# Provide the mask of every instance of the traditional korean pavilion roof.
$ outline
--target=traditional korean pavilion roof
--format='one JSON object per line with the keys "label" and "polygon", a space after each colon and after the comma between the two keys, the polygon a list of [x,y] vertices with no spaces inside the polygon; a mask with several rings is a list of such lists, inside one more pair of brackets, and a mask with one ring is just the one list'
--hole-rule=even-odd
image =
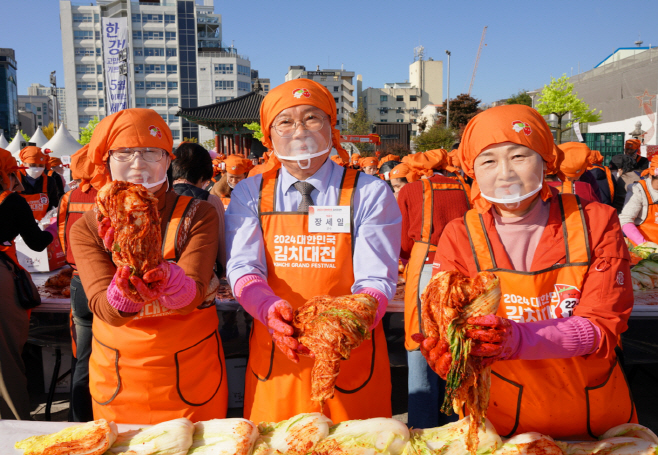
{"label": "traditional korean pavilion roof", "polygon": [[206,127],[214,131],[219,131],[224,128],[229,127],[235,127],[240,128],[245,123],[260,122],[260,108],[264,95],[259,91],[253,91],[245,95],[229,100],[209,105],[192,108],[180,108],[176,115],[184,118],[189,121]]}

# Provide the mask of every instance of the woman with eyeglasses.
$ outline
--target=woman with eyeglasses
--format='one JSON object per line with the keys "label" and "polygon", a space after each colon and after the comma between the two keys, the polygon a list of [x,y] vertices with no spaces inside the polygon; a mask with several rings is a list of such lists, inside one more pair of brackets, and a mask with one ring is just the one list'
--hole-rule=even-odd
{"label": "woman with eyeglasses", "polygon": [[115,179],[145,186],[157,199],[162,233],[165,278],[157,285],[158,295],[143,295],[145,303],[134,302],[122,290],[122,280],[114,280],[119,271],[112,261],[110,250],[113,246],[112,228],[96,222],[96,212],[88,212],[71,228],[70,243],[94,317],[93,328],[94,337],[89,367],[90,387],[95,419],[103,418],[120,423],[152,424],[180,417],[198,421],[225,417],[227,406],[226,371],[214,300],[217,284],[213,271],[218,246],[218,215],[213,206],[205,201],[177,195],[167,182],[167,169],[175,157],[171,151],[173,144],[171,132],[159,114],[149,109],[126,109],[103,119],[96,127],[87,151],[89,160],[96,165],[91,182],[101,187]]}

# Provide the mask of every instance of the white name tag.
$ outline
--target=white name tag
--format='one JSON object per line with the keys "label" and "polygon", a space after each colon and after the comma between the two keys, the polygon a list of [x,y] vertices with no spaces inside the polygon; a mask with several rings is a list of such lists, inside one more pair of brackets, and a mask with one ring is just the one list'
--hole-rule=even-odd
{"label": "white name tag", "polygon": [[308,227],[308,232],[319,233],[350,233],[350,206],[309,206]]}

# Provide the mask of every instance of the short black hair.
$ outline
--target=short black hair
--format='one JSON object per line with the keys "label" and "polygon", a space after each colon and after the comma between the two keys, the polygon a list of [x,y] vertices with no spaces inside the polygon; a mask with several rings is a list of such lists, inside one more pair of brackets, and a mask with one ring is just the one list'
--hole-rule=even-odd
{"label": "short black hair", "polygon": [[174,152],[176,159],[172,161],[172,167],[173,180],[184,179],[194,184],[200,181],[210,180],[213,176],[213,171],[212,160],[207,150],[199,144],[186,142],[181,144]]}
{"label": "short black hair", "polygon": [[387,161],[381,165],[379,169],[379,173],[383,175],[383,174],[390,171],[395,167],[402,163],[395,161]]}

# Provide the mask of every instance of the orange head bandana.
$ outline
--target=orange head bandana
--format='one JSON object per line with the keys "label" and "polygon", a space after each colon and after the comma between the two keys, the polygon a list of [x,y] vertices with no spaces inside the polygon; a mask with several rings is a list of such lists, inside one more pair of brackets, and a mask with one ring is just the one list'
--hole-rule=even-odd
{"label": "orange head bandana", "polygon": [[238,155],[230,155],[225,159],[226,169],[226,173],[233,175],[241,175],[247,172],[254,167],[252,161],[242,157]]}
{"label": "orange head bandana", "polygon": [[[91,187],[91,180],[95,167],[95,165],[89,161],[88,152],[88,143],[71,156],[71,164],[70,166],[72,179],[80,180],[79,187],[84,193],[88,192]],[[96,189],[98,190],[102,187],[98,187]]]}
{"label": "orange head bandana", "polygon": [[450,166],[455,169],[461,169],[461,163],[459,157],[458,149],[454,149],[449,152],[448,153],[449,158]]}
{"label": "orange head bandana", "polygon": [[359,154],[355,153],[351,155],[351,164],[354,165],[358,165],[359,163],[360,158],[361,158]]}
{"label": "orange head bandana", "polygon": [[378,159],[375,157],[365,157],[360,160],[359,164],[361,168],[363,168],[373,166],[378,166]]}
{"label": "orange head bandana", "polygon": [[592,169],[595,165],[602,165],[604,158],[600,152],[601,151],[595,150],[590,150],[589,161],[590,165],[588,166],[588,170]]}
{"label": "orange head bandana", "polygon": [[2,191],[9,191],[11,186],[10,175],[15,173],[19,168],[15,159],[10,152],[4,149],[0,148],[0,182],[2,185]]}
{"label": "orange head bandana", "polygon": [[51,169],[54,167],[58,166],[63,165],[63,164],[60,158],[48,156],[47,161],[46,169]]}
{"label": "orange head bandana", "polygon": [[625,142],[625,149],[636,150],[640,149],[641,143],[639,140],[635,139],[630,139]]}
{"label": "orange head bandana", "polygon": [[20,151],[19,157],[20,161],[24,164],[36,164],[46,166],[47,162],[47,158],[40,148],[35,146],[27,146]]}
{"label": "orange head bandana", "polygon": [[[485,110],[471,119],[464,130],[459,148],[459,156],[462,168],[467,175],[474,179],[475,175],[473,167],[476,157],[489,146],[507,142],[518,144],[530,148],[542,157],[547,166],[547,174],[552,174],[557,171],[556,158],[553,153],[553,137],[550,129],[543,117],[533,108],[523,105],[504,105]],[[471,199],[478,212],[483,213],[490,209],[491,203],[482,198],[477,181],[473,181],[471,192]],[[543,200],[548,200],[551,196],[551,189],[544,180],[540,194]]]}
{"label": "orange head bandana", "polygon": [[330,159],[340,166],[345,166],[346,164],[343,160],[339,155],[334,155],[330,157]]}
{"label": "orange head bandana", "polygon": [[653,177],[654,177],[658,176],[658,154],[654,154],[650,162],[650,164],[649,168],[641,172],[641,176],[644,176],[649,175]]}
{"label": "orange head bandana", "polygon": [[420,174],[413,169],[409,167],[406,163],[401,163],[391,170],[389,174],[389,179],[406,178],[409,183],[416,181],[420,179]]}
{"label": "orange head bandana", "polygon": [[[345,162],[350,162],[350,155],[340,146],[340,132],[336,127],[337,115],[336,104],[332,94],[328,89],[318,83],[311,80],[302,78],[286,82],[272,89],[264,98],[260,108],[261,129],[263,135],[261,142],[268,150],[274,150],[271,138],[271,127],[276,116],[284,110],[299,105],[309,105],[317,107],[329,116],[333,146]],[[265,172],[280,167],[280,162],[273,153],[263,170]]]}
{"label": "orange head bandana", "polygon": [[403,160],[407,165],[417,173],[426,177],[430,177],[434,174],[434,170],[445,169],[449,164],[449,160],[447,151],[443,149],[437,149],[405,156],[406,160]]}
{"label": "orange head bandana", "polygon": [[96,188],[100,188],[111,181],[110,173],[107,163],[110,151],[124,147],[147,147],[160,148],[166,150],[172,160],[176,158],[172,151],[173,141],[170,129],[161,116],[152,109],[134,108],[122,110],[105,118],[98,123],[92,136],[87,153],[90,160],[95,166],[91,184]]}
{"label": "orange head bandana", "polygon": [[401,158],[397,155],[389,154],[382,158],[381,159],[379,162],[379,166],[380,166],[389,161],[401,162]]}
{"label": "orange head bandana", "polygon": [[560,149],[564,152],[564,158],[560,165],[558,175],[563,182],[565,177],[569,177],[575,180],[581,177],[587,169],[590,163],[591,150],[585,144],[577,142],[568,142],[560,145]]}

